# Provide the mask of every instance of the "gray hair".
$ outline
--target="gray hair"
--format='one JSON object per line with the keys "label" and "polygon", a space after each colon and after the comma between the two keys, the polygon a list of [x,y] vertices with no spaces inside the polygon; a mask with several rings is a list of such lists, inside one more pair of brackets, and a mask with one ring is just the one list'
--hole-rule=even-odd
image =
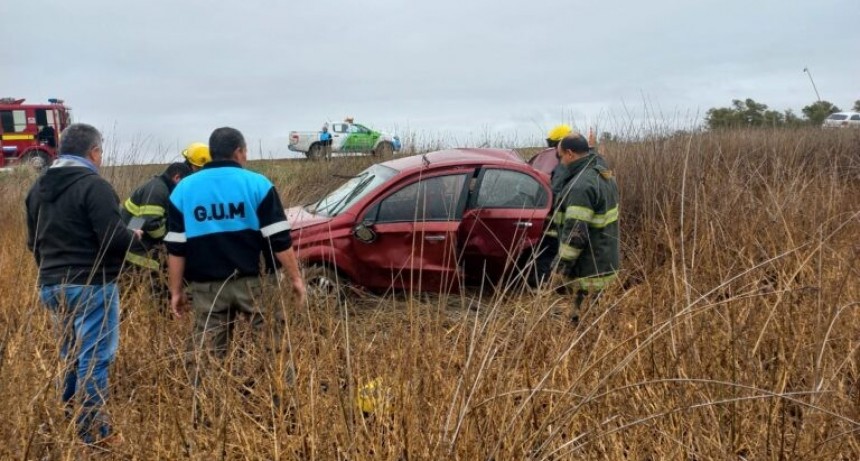
{"label": "gray hair", "polygon": [[69,126],[63,130],[60,137],[59,154],[64,155],[72,155],[82,157],[86,157],[90,150],[102,144],[102,135],[96,128],[90,125],[81,123],[77,123]]}

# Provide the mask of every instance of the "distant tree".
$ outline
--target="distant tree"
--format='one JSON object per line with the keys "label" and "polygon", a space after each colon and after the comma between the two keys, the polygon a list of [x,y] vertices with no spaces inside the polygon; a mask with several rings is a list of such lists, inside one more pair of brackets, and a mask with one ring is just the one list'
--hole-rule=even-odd
{"label": "distant tree", "polygon": [[807,120],[813,125],[820,125],[830,114],[841,111],[840,109],[829,101],[822,100],[803,107],[802,111]]}
{"label": "distant tree", "polygon": [[855,111],[860,112],[860,100],[856,100],[854,103],[852,110]]}
{"label": "distant tree", "polygon": [[774,110],[766,110],[763,114],[763,126],[775,127],[782,126],[785,124],[785,115],[781,112]]}
{"label": "distant tree", "polygon": [[714,108],[709,109],[706,116],[706,122],[709,128],[713,129],[722,128],[753,126],[774,126],[781,125],[784,121],[784,115],[777,111],[769,110],[766,104],[759,103],[748,97],[746,100],[732,100],[732,107]]}
{"label": "distant tree", "polygon": [[793,109],[788,109],[784,111],[783,117],[784,121],[784,125],[790,127],[797,127],[802,125],[805,123],[803,119],[794,113]]}
{"label": "distant tree", "polygon": [[612,133],[607,131],[605,131],[600,134],[599,138],[599,142],[602,143],[608,141],[616,141],[617,137],[612,135]]}

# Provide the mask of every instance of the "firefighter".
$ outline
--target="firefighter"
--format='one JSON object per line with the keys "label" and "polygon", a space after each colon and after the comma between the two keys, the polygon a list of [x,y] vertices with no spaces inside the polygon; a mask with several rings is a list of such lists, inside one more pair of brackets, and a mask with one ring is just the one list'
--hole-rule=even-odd
{"label": "firefighter", "polygon": [[[552,220],[554,216],[555,207],[554,206],[547,218],[550,221],[545,226],[546,231],[539,245],[539,251],[535,261],[535,272],[536,280],[530,280],[530,283],[538,286],[549,279],[552,273],[552,264],[557,254],[558,246],[557,232],[552,224]],[[546,141],[547,145],[547,149],[538,156],[550,151],[558,159],[557,146],[563,138],[573,132],[572,127],[563,123],[552,128],[548,133]],[[558,194],[563,183],[557,185],[555,180],[558,164],[552,171],[551,176],[554,196]]]}
{"label": "firefighter", "polygon": [[185,162],[177,162],[168,166],[162,174],[155,176],[135,190],[123,204],[121,211],[123,221],[129,226],[133,218],[143,218],[139,228],[143,231],[143,238],[132,245],[126,256],[126,261],[137,267],[140,275],[149,278],[153,296],[167,306],[167,288],[162,276],[164,267],[162,251],[163,247],[162,242],[166,234],[166,217],[170,194],[180,181],[192,173],[192,167]]}
{"label": "firefighter", "polygon": [[182,150],[182,154],[185,159],[186,164],[191,168],[192,172],[200,170],[203,166],[211,161],[211,157],[208,145],[198,142],[190,144],[186,149]]}
{"label": "firefighter", "polygon": [[[549,222],[545,224],[545,233],[540,243],[539,250],[535,263],[534,280],[529,280],[534,286],[539,286],[551,278],[553,263],[557,254],[558,246],[556,224],[561,224],[564,210],[559,210],[556,206],[557,199],[565,185],[567,177],[566,172],[566,167],[559,162],[558,143],[567,136],[582,137],[581,133],[564,124],[560,124],[551,129],[548,133],[546,141],[549,148],[536,155],[545,157],[539,166],[536,161],[533,166],[542,171],[548,170],[550,166],[549,157],[551,152],[554,166],[550,172],[552,193],[554,198],[554,205],[547,218]],[[592,130],[589,130],[588,144],[589,148],[589,154],[593,154],[597,164],[608,169],[608,165],[605,159],[597,152],[595,139]]]}
{"label": "firefighter", "polygon": [[48,146],[52,148],[56,148],[56,133],[53,127],[49,125],[40,125],[36,137],[39,143]]}
{"label": "firefighter", "polygon": [[574,308],[571,321],[578,324],[580,307],[586,296],[601,291],[616,278],[620,266],[619,259],[618,194],[616,182],[612,172],[600,158],[598,154],[589,149],[588,141],[581,134],[569,134],[557,146],[561,166],[554,172],[553,183],[564,184],[555,198],[555,208],[561,214],[553,222],[559,241],[558,255],[554,263],[556,284],[575,294]]}

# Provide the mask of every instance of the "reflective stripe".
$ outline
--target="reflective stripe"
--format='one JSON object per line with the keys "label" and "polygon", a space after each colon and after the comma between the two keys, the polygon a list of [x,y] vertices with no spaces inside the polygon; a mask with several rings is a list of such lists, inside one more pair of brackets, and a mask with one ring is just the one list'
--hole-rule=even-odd
{"label": "reflective stripe", "polygon": [[618,205],[609,210],[604,214],[595,214],[593,210],[584,207],[576,206],[572,206],[568,207],[565,213],[565,220],[577,220],[585,222],[591,227],[596,228],[602,228],[618,220]]}
{"label": "reflective stripe", "polygon": [[606,227],[607,225],[617,221],[618,219],[618,206],[616,206],[609,210],[604,214],[595,214],[592,219],[590,223],[589,223],[591,227],[600,228]]}
{"label": "reflective stripe", "polygon": [[577,259],[580,255],[583,249],[579,249],[572,246],[564,243],[560,243],[559,250],[559,258],[563,260],[570,261]]}
{"label": "reflective stripe", "polygon": [[165,242],[178,243],[184,243],[187,241],[185,233],[168,232],[164,239]]}
{"label": "reflective stripe", "polygon": [[165,210],[163,207],[156,205],[145,205],[139,206],[132,202],[130,198],[125,201],[124,205],[126,209],[134,216],[151,215],[160,217],[165,215]]}
{"label": "reflective stripe", "polygon": [[552,237],[556,237],[558,236],[558,232],[553,227],[552,229],[548,229],[545,233],[545,235]]}
{"label": "reflective stripe", "polygon": [[568,206],[565,212],[564,219],[569,220],[573,219],[587,222],[591,222],[594,215],[594,211],[588,208],[579,206]]}
{"label": "reflective stripe", "polygon": [[579,289],[587,291],[599,291],[605,289],[609,284],[617,279],[617,273],[613,273],[609,275],[590,277],[585,277],[574,280],[574,284],[578,285]]}
{"label": "reflective stripe", "polygon": [[163,225],[158,228],[154,230],[150,231],[147,231],[147,235],[152,238],[155,239],[159,239],[165,236],[166,232],[166,227],[167,226]]}
{"label": "reflective stripe", "polygon": [[131,252],[127,252],[125,259],[131,263],[148,269],[155,270],[159,270],[160,266],[159,262],[153,259],[142,256]]}
{"label": "reflective stripe", "polygon": [[558,225],[562,225],[564,220],[565,214],[560,211],[556,211],[553,216],[552,222]]}
{"label": "reflective stripe", "polygon": [[291,227],[287,221],[282,221],[264,227],[260,229],[260,231],[264,237],[270,237],[270,236],[280,232],[290,230]]}
{"label": "reflective stripe", "polygon": [[12,141],[31,140],[35,139],[34,135],[30,134],[2,134],[2,140],[7,141]]}

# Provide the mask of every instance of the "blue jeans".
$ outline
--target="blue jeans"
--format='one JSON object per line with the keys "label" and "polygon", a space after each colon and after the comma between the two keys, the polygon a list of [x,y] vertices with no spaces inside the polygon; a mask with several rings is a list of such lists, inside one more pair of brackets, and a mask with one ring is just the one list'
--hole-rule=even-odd
{"label": "blue jeans", "polygon": [[80,405],[77,420],[78,433],[85,442],[91,443],[110,434],[111,430],[107,415],[102,408],[108,394],[108,368],[113,361],[118,347],[119,331],[119,294],[116,283],[101,285],[42,285],[40,292],[41,300],[52,313],[60,345],[60,355],[66,366],[63,381],[62,399],[68,412],[73,410],[76,399]]}

